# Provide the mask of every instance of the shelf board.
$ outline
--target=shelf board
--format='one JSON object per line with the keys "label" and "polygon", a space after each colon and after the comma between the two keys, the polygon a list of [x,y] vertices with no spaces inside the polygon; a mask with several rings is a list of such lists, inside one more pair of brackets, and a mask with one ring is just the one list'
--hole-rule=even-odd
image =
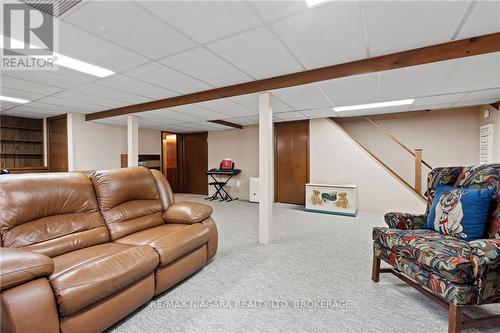
{"label": "shelf board", "polygon": [[41,153],[20,153],[12,152],[14,153],[1,152],[0,155],[15,155],[32,156],[42,156],[45,154]]}
{"label": "shelf board", "polygon": [[24,127],[6,126],[1,126],[0,124],[0,129],[11,129],[24,130],[28,130],[42,132],[43,130],[43,128],[38,128],[40,129],[34,128]]}
{"label": "shelf board", "polygon": [[29,143],[43,143],[43,141],[31,140],[24,140],[8,139],[0,139],[0,142],[12,142]]}

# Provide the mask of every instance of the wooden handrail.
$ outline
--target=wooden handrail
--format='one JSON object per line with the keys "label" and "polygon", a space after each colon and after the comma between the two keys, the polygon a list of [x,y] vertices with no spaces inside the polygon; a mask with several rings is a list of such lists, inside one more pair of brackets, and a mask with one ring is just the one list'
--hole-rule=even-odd
{"label": "wooden handrail", "polygon": [[358,145],[362,149],[373,159],[382,166],[396,178],[407,187],[417,194],[420,199],[424,202],[427,202],[427,199],[423,196],[421,192],[417,192],[415,188],[413,187],[391,168],[381,160],[374,154],[364,146],[361,144],[348,132],[332,117],[328,117],[329,121],[338,128],[348,137]]}
{"label": "wooden handrail", "polygon": [[[413,151],[405,145],[393,135],[386,130],[367,116],[363,117],[367,120],[378,129],[395,142],[414,157],[416,157],[414,151]],[[433,169],[428,163],[423,160],[420,161],[427,167],[432,170]]]}

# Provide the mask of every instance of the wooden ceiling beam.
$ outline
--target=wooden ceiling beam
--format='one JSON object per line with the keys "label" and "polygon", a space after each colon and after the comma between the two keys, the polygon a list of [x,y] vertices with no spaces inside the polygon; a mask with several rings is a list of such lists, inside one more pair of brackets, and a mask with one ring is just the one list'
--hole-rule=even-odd
{"label": "wooden ceiling beam", "polygon": [[242,125],[238,124],[223,120],[210,120],[212,121],[207,121],[209,122],[217,124],[226,126],[231,127],[238,129],[242,129],[243,127]]}
{"label": "wooden ceiling beam", "polygon": [[85,117],[87,121],[131,114],[189,104],[236,96],[295,86],[361,74],[365,74],[448,60],[500,51],[500,33],[494,33],[480,36],[391,54],[335,65],[254,81],[167,98],[88,114]]}
{"label": "wooden ceiling beam", "polygon": [[491,106],[498,110],[500,110],[500,100],[499,100],[494,103],[490,104]]}

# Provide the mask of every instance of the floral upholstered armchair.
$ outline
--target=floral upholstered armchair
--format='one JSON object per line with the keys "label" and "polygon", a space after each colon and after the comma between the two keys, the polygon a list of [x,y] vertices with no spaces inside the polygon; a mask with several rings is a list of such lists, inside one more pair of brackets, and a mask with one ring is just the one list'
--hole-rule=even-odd
{"label": "floral upholstered armchair", "polygon": [[[426,194],[427,200],[427,209],[425,214],[415,215],[404,213],[386,213],[385,221],[389,227],[377,227],[373,229],[374,250],[372,280],[378,283],[380,273],[392,273],[445,307],[449,308],[449,332],[459,332],[463,329],[485,324],[500,323],[500,316],[472,319],[461,311],[466,306],[500,302],[500,164],[487,164],[476,167],[454,167],[433,169],[429,174]],[[433,230],[423,229],[427,222],[427,218],[438,184],[467,188],[494,188],[494,195],[488,219],[487,232],[484,239],[468,241],[439,233]],[[389,269],[380,269],[381,259],[393,267]]]}

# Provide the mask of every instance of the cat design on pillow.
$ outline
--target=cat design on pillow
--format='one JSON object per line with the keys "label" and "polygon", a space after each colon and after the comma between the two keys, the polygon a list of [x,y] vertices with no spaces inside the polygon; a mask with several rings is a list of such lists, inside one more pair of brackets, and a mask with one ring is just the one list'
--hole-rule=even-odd
{"label": "cat design on pillow", "polygon": [[461,223],[464,215],[463,213],[462,204],[460,200],[464,192],[462,190],[454,189],[442,193],[439,202],[435,209],[434,229],[443,234],[462,238],[466,238],[467,236],[463,231],[463,227]]}

